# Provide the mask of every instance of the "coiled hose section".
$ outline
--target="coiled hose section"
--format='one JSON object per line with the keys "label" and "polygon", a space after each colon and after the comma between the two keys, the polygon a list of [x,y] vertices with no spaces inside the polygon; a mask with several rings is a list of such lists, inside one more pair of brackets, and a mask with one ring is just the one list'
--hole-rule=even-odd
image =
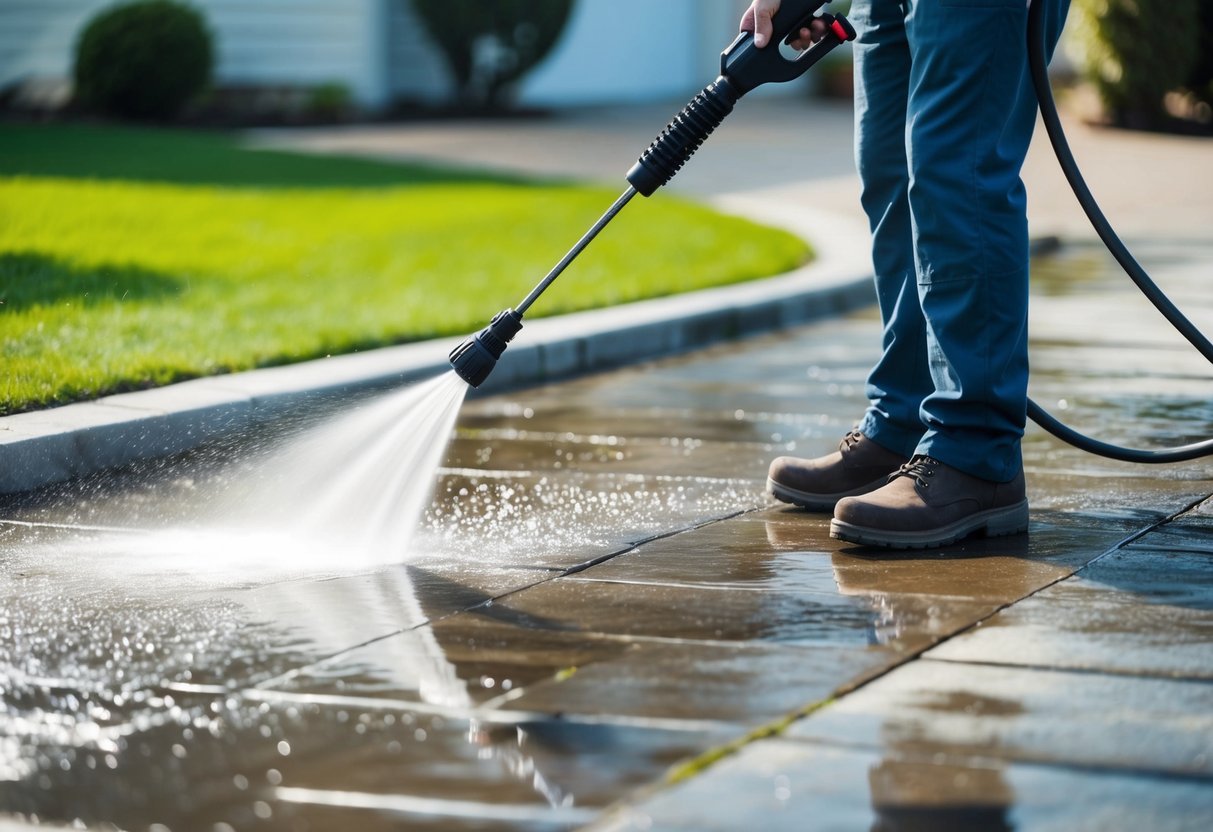
{"label": "coiled hose section", "polygon": [[[1101,239],[1135,284],[1164,316],[1206,359],[1213,363],[1213,344],[1182,313],[1140,266],[1114,231],[1086,185],[1066,139],[1056,107],[1048,77],[1045,44],[1044,0],[1036,0],[1029,7],[1028,32],[1029,64],[1043,122],[1060,165],[1079,202]],[[1067,426],[1029,398],[1026,415],[1052,435],[1084,451],[1122,461],[1154,464],[1187,461],[1213,454],[1213,439],[1171,448],[1146,450],[1126,448],[1091,438]]]}

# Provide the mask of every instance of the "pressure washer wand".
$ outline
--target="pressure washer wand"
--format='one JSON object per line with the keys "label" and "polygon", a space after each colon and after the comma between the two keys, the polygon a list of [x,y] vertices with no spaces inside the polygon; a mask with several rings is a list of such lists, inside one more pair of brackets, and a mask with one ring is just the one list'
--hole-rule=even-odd
{"label": "pressure washer wand", "polygon": [[604,214],[578,241],[573,247],[532,290],[522,302],[514,309],[519,316],[523,315],[535,301],[596,236],[623,208],[638,192],[634,187],[629,186]]}
{"label": "pressure washer wand", "polygon": [[[838,45],[854,39],[857,33],[843,15],[816,14],[829,0],[785,0],[772,20],[774,36],[770,47],[761,50],[754,44],[752,34],[744,31],[721,53],[721,75],[693,98],[650,145],[626,176],[629,186],[593,226],[582,237],[516,308],[501,310],[485,329],[466,339],[450,353],[450,363],[458,375],[472,387],[479,387],[488,377],[511,340],[522,329],[522,316],[533,303],[637,193],[647,197],[669,181],[723,120],[742,96],[761,84],[796,79]],[[825,23],[828,31],[820,41],[794,57],[785,57],[777,45],[793,39],[800,29],[809,25],[815,17]]]}

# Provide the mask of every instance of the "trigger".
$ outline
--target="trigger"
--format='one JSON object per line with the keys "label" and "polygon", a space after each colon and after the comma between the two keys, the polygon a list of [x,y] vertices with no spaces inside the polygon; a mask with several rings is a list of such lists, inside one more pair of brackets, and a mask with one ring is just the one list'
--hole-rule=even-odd
{"label": "trigger", "polygon": [[[813,20],[818,19],[816,15],[810,15],[795,26],[781,42],[785,45],[791,45],[791,43],[799,34],[802,29],[810,28]],[[830,16],[827,15],[821,15],[822,19]]]}

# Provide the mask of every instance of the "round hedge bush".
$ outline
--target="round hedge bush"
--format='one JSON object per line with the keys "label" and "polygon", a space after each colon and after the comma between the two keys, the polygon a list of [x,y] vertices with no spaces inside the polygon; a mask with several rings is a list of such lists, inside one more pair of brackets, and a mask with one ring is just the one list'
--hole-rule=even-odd
{"label": "round hedge bush", "polygon": [[74,73],[77,97],[86,105],[104,113],[138,119],[162,119],[174,117],[188,101],[202,91],[209,83],[214,61],[212,39],[201,14],[190,7],[168,0],[137,0],[106,9],[93,18],[82,33],[77,45]]}

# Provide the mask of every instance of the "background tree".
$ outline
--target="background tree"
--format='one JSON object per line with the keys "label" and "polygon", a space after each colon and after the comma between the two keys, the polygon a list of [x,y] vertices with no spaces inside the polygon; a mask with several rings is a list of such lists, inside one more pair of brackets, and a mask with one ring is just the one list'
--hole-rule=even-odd
{"label": "background tree", "polygon": [[1169,0],[1165,3],[1142,0],[1075,0],[1072,7],[1072,23],[1075,27],[1086,77],[1093,83],[1112,123],[1127,127],[1148,128],[1163,126],[1167,120],[1163,99],[1167,93],[1185,86],[1196,68],[1201,41],[1201,4],[1209,5],[1210,0]]}
{"label": "background tree", "polygon": [[454,77],[460,103],[477,107],[500,108],[508,106],[516,83],[548,54],[564,29],[571,12],[572,0],[412,0],[414,8],[432,37],[444,54]]}

